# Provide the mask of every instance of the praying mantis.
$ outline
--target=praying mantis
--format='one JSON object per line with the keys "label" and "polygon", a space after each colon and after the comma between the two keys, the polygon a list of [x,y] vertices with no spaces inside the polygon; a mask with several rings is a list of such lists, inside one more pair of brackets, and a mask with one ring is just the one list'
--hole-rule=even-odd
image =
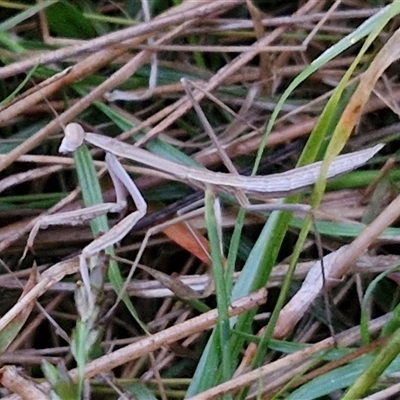
{"label": "praying mantis", "polygon": [[[224,191],[233,192],[239,189],[249,194],[256,193],[261,194],[266,198],[271,198],[293,194],[315,183],[320,173],[321,161],[312,164],[282,173],[265,176],[243,176],[226,173],[213,172],[206,169],[189,167],[158,156],[146,150],[124,143],[112,138],[94,133],[84,132],[83,128],[78,123],[70,123],[66,127],[64,132],[65,136],[58,150],[62,153],[75,151],[84,142],[90,144],[116,156],[132,160],[168,174],[174,179],[190,183],[202,189],[212,186]],[[379,144],[371,148],[336,157],[328,170],[326,178],[329,179],[359,167],[375,155],[385,145]]]}
{"label": "praying mantis", "polygon": [[[173,179],[185,182],[202,189],[210,187],[233,193],[239,189],[249,195],[261,194],[265,197],[270,198],[289,195],[299,191],[315,183],[320,173],[321,161],[283,173],[264,176],[244,176],[227,173],[214,172],[201,168],[189,167],[158,156],[146,150],[124,143],[112,138],[94,133],[84,131],[81,125],[74,123],[70,123],[65,127],[63,139],[59,149],[61,153],[73,152],[84,143],[103,149],[106,153],[105,161],[116,191],[116,203],[106,203],[76,211],[69,212],[46,217],[35,225],[28,239],[27,248],[32,247],[34,238],[40,228],[55,224],[60,224],[64,219],[66,224],[77,224],[84,220],[89,219],[108,212],[119,212],[126,207],[125,193],[128,192],[135,204],[137,210],[127,216],[101,236],[93,241],[82,250],[79,259],[81,277],[88,296],[90,296],[90,281],[87,260],[123,239],[141,218],[146,214],[147,208],[145,200],[133,181],[118,160],[117,156],[135,161],[167,174]],[[371,158],[382,148],[384,144],[379,144],[374,147],[336,157],[328,169],[327,178],[332,178],[361,166]]]}

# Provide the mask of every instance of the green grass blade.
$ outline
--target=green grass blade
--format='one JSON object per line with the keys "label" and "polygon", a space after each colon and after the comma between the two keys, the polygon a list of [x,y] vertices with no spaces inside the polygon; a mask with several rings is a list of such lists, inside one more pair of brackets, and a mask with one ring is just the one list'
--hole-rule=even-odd
{"label": "green grass blade", "polygon": [[341,399],[345,400],[350,400],[363,397],[366,392],[373,386],[386,369],[399,354],[400,352],[400,329],[397,329],[391,336],[388,342],[383,347],[375,358],[369,363],[367,367]]}
{"label": "green grass blade", "polygon": [[222,381],[228,381],[232,376],[230,351],[229,347],[231,334],[229,323],[229,317],[228,313],[229,303],[229,295],[227,291],[222,260],[222,256],[220,249],[220,240],[218,232],[217,221],[214,206],[214,196],[212,192],[206,190],[205,205],[205,218],[210,245],[211,253],[212,268],[215,287],[217,301],[218,317],[218,321],[217,328],[221,352],[220,356],[222,360]]}
{"label": "green grass blade", "polygon": [[[380,281],[384,279],[390,274],[394,272],[399,270],[399,266],[396,265],[383,272],[373,279],[369,285],[364,295],[363,300],[361,306],[361,318],[360,325],[361,337],[363,344],[368,344],[370,341],[370,336],[368,326],[369,316],[368,309],[372,299],[374,291],[377,287]],[[398,305],[393,313],[392,320],[391,318],[382,330],[383,335],[392,333],[399,328],[398,323],[398,316],[400,309]]]}
{"label": "green grass blade", "polygon": [[0,32],[3,32],[13,28],[17,25],[32,17],[40,11],[48,7],[57,2],[57,0],[52,0],[48,1],[44,1],[30,7],[18,14],[0,23]]}
{"label": "green grass blade", "polygon": [[294,90],[306,79],[329,61],[333,59],[371,33],[378,25],[382,28],[398,14],[400,13],[400,2],[395,2],[385,7],[379,12],[368,19],[352,32],[337,43],[324,52],[316,59],[301,73],[292,81],[279,100],[273,112],[269,121],[258,151],[254,169],[254,171],[257,171],[270,131],[271,132],[275,122],[284,104]]}

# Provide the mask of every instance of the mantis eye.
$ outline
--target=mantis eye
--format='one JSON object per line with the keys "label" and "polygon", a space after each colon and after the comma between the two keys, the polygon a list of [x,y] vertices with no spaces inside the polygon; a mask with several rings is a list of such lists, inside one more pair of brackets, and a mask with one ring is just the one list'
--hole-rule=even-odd
{"label": "mantis eye", "polygon": [[80,124],[74,123],[70,123],[65,127],[64,132],[64,137],[59,148],[59,152],[62,153],[72,152],[74,151],[83,144],[85,133],[83,129]]}

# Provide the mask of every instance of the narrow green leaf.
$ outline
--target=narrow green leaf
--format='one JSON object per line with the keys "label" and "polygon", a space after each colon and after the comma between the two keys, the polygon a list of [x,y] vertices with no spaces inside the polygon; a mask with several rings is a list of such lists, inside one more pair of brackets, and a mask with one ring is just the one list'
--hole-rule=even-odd
{"label": "narrow green leaf", "polygon": [[230,341],[231,333],[229,323],[229,316],[228,312],[229,304],[229,296],[226,289],[226,284],[224,276],[224,270],[222,262],[223,255],[221,253],[220,239],[218,231],[217,220],[215,213],[214,203],[215,199],[213,193],[207,189],[205,199],[205,218],[208,234],[210,244],[212,268],[216,294],[217,299],[218,319],[217,329],[219,338],[221,352],[220,356],[222,360],[222,381],[224,382],[232,378],[230,346]]}
{"label": "narrow green leaf", "polygon": [[13,28],[19,24],[25,21],[30,18],[36,14],[40,11],[52,5],[58,1],[56,0],[50,0],[48,1],[43,1],[35,5],[31,6],[22,12],[0,23],[0,32],[3,32]]}

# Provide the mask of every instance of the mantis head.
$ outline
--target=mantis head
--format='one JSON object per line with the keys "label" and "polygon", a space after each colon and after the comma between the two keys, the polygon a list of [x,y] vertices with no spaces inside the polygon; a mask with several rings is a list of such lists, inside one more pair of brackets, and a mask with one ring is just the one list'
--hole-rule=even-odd
{"label": "mantis head", "polygon": [[72,152],[74,151],[83,144],[85,133],[81,125],[74,123],[69,123],[64,130],[64,137],[59,148],[59,152],[62,153]]}

